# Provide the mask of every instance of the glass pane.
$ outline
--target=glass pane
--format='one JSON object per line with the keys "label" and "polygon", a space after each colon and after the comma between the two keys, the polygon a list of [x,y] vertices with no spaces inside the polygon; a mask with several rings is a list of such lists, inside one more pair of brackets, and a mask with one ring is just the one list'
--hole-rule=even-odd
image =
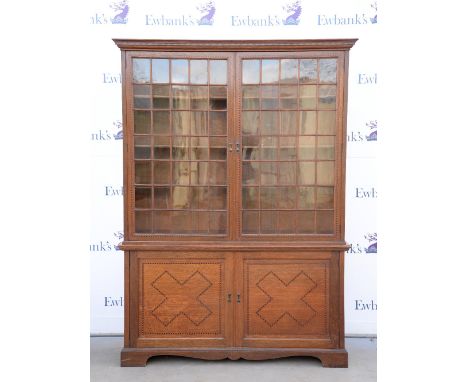
{"label": "glass pane", "polygon": [[281,98],[280,101],[280,108],[283,109],[297,109],[297,107],[298,103],[296,98]]}
{"label": "glass pane", "polygon": [[334,162],[332,161],[327,161],[325,162],[317,162],[317,184],[322,185],[334,185]]}
{"label": "glass pane", "polygon": [[171,82],[174,83],[188,83],[188,60],[182,59],[175,59],[171,60],[172,67],[172,71],[171,76],[172,74],[172,78]]}
{"label": "glass pane", "polygon": [[190,88],[187,86],[174,85],[176,86],[172,86],[172,105],[174,109],[189,109],[190,103]]}
{"label": "glass pane", "polygon": [[317,107],[316,90],[316,86],[314,85],[305,85],[300,87],[300,109],[314,109]]}
{"label": "glass pane", "polygon": [[155,161],[154,164],[154,184],[170,184],[170,162],[168,161]]}
{"label": "glass pane", "polygon": [[226,135],[227,133],[227,112],[210,112],[210,135]]}
{"label": "glass pane", "polygon": [[188,185],[190,184],[190,162],[173,162],[173,184]]}
{"label": "glass pane", "polygon": [[278,163],[279,169],[279,184],[295,184],[296,178],[296,162],[280,162],[282,163]]}
{"label": "glass pane", "polygon": [[243,109],[258,109],[259,107],[259,99],[260,95],[259,88],[258,86],[243,86],[242,91],[243,102],[242,100]]}
{"label": "glass pane", "polygon": [[296,137],[280,137],[280,153],[279,159],[282,160],[296,160]]}
{"label": "glass pane", "polygon": [[258,187],[243,187],[242,190],[242,208],[247,209],[258,209],[259,207],[259,191]]}
{"label": "glass pane", "polygon": [[175,111],[172,113],[173,121],[173,134],[176,135],[189,135],[190,133],[190,112],[186,111]]}
{"label": "glass pane", "polygon": [[226,212],[210,212],[210,218],[209,227],[210,233],[219,234],[227,233],[226,232],[227,220],[227,216]]}
{"label": "glass pane", "polygon": [[151,192],[151,188],[147,187],[136,187],[135,190],[135,208],[151,208],[152,197]]}
{"label": "glass pane", "polygon": [[168,187],[155,187],[154,190],[154,208],[157,208],[166,209],[170,207],[170,188]]}
{"label": "glass pane", "polygon": [[278,118],[278,112],[272,111],[268,111],[266,112],[262,112],[261,120],[262,130],[262,135],[274,135],[278,134],[278,127],[279,123]]}
{"label": "glass pane", "polygon": [[298,77],[298,60],[296,59],[282,59],[281,62],[281,82],[284,83],[297,83]]}
{"label": "glass pane", "polygon": [[225,210],[227,207],[227,188],[225,187],[210,187],[210,208],[213,209],[218,209]]}
{"label": "glass pane", "polygon": [[208,112],[192,112],[191,115],[191,125],[192,135],[208,135],[207,113]]}
{"label": "glass pane", "polygon": [[135,211],[135,229],[136,233],[152,233],[152,212],[150,211]]}
{"label": "glass pane", "polygon": [[259,184],[260,175],[259,166],[259,162],[245,162],[242,166],[242,183],[246,185],[250,185]]}
{"label": "glass pane", "polygon": [[150,60],[146,59],[134,58],[133,61],[133,81],[136,83],[149,83],[150,81]]}
{"label": "glass pane", "polygon": [[210,162],[192,162],[191,165],[191,184],[196,185],[207,185],[209,182],[209,170],[208,163]]}
{"label": "glass pane", "polygon": [[169,60],[167,59],[153,59],[152,62],[152,82],[155,83],[168,83],[169,81]]}
{"label": "glass pane", "polygon": [[136,95],[150,96],[151,94],[151,87],[148,85],[135,85],[137,84],[133,85],[133,94]]}
{"label": "glass pane", "polygon": [[274,160],[277,158],[278,144],[278,138],[276,137],[262,137],[261,140],[261,159],[266,160]]}
{"label": "glass pane", "polygon": [[191,160],[209,160],[208,137],[192,137],[191,140]]}
{"label": "glass pane", "polygon": [[295,85],[286,85],[288,86],[282,85],[280,89],[280,94],[281,98],[297,98],[298,94],[298,87]]}
{"label": "glass pane", "polygon": [[259,160],[260,158],[259,145],[260,138],[257,136],[244,136],[242,139],[242,148],[243,152],[242,156],[243,160]]}
{"label": "glass pane", "polygon": [[277,169],[277,163],[275,162],[265,162],[261,163],[261,175],[260,179],[262,185],[274,185],[278,184],[277,179],[278,174]]}
{"label": "glass pane", "polygon": [[261,211],[260,216],[260,231],[267,234],[270,233],[276,233],[277,219],[277,211]]}
{"label": "glass pane", "polygon": [[151,105],[151,99],[149,98],[138,97],[134,97],[134,108],[139,109],[150,109]]}
{"label": "glass pane", "polygon": [[296,232],[295,231],[295,226],[296,212],[294,211],[279,211],[278,214],[278,233],[288,234]]}
{"label": "glass pane", "polygon": [[195,209],[208,209],[210,208],[210,204],[209,187],[192,187],[192,208]]}
{"label": "glass pane", "polygon": [[210,109],[217,110],[226,110],[227,108],[227,88],[224,86],[213,86],[215,87],[210,87]]}
{"label": "glass pane", "polygon": [[298,211],[297,214],[297,233],[309,234],[315,232],[315,211]]}
{"label": "glass pane", "polygon": [[276,208],[283,209],[294,209],[296,205],[296,187],[278,187],[277,189],[278,203]]}
{"label": "glass pane", "polygon": [[258,133],[260,121],[260,114],[257,110],[252,112],[243,112],[242,115],[242,134],[245,135],[257,135]]}
{"label": "glass pane", "polygon": [[175,209],[189,209],[191,208],[191,204],[192,198],[191,191],[192,191],[191,187],[177,186],[173,187],[172,196],[172,207]]}
{"label": "glass pane", "polygon": [[169,111],[156,111],[154,112],[153,113],[153,125],[154,133],[157,134],[169,134],[170,132],[170,124],[169,115],[170,117]]}
{"label": "glass pane", "polygon": [[301,59],[300,62],[300,83],[316,83],[317,81],[317,60],[315,59]]}
{"label": "glass pane", "polygon": [[244,211],[242,214],[242,232],[245,233],[258,233],[258,229],[259,229],[258,225],[259,221],[259,213],[255,211]]}
{"label": "glass pane", "polygon": [[135,136],[134,141],[134,158],[137,159],[151,159],[151,136]]}
{"label": "glass pane", "polygon": [[154,97],[153,100],[153,108],[156,109],[169,109],[170,102],[168,96],[167,98],[163,97]]}
{"label": "glass pane", "polygon": [[204,234],[208,234],[209,232],[209,212],[192,212],[192,232],[197,233]]}
{"label": "glass pane", "polygon": [[297,127],[297,112],[293,111],[282,111],[280,112],[281,116],[281,125],[280,134],[285,135],[296,135]]}
{"label": "glass pane", "polygon": [[321,160],[324,159],[328,159],[333,160],[335,156],[335,137],[331,136],[319,136],[317,139],[317,159]]}
{"label": "glass pane", "polygon": [[194,109],[204,110],[208,109],[208,87],[204,86],[192,86],[191,89],[191,108]]}
{"label": "glass pane", "polygon": [[191,233],[192,229],[192,221],[191,217],[192,213],[189,211],[172,211],[172,232],[175,232],[183,234]]}
{"label": "glass pane", "polygon": [[154,232],[157,233],[167,233],[171,232],[171,211],[154,211],[153,214],[153,222]]}
{"label": "glass pane", "polygon": [[210,174],[209,172],[210,180],[209,178],[210,184],[217,185],[225,185],[227,184],[226,167],[226,163],[224,162],[210,162],[209,164]]}
{"label": "glass pane", "polygon": [[168,109],[170,104],[169,101],[169,86],[167,85],[153,85],[153,108],[158,109]]}
{"label": "glass pane", "polygon": [[187,137],[182,137],[178,136],[173,138],[172,152],[172,156],[173,160],[188,160],[189,158],[189,138]]}
{"label": "glass pane", "polygon": [[328,234],[326,233],[330,234],[334,232],[334,215],[333,211],[317,211],[317,218],[316,216],[317,224],[317,233]]}
{"label": "glass pane", "polygon": [[315,202],[315,191],[314,187],[298,187],[298,208],[301,209],[310,209],[314,208]]}
{"label": "glass pane", "polygon": [[303,135],[308,135],[315,134],[316,132],[317,121],[316,114],[318,112],[312,111],[301,111],[300,114],[300,134]]}
{"label": "glass pane", "polygon": [[207,84],[208,80],[208,61],[206,60],[191,60],[190,63],[190,82],[194,84]]}
{"label": "glass pane", "polygon": [[274,209],[278,208],[277,201],[278,203],[278,197],[277,192],[278,188],[274,187],[261,187],[260,190],[260,208],[265,209]]}
{"label": "glass pane", "polygon": [[262,98],[278,98],[279,91],[279,87],[277,86],[262,86],[261,88],[261,92]]}
{"label": "glass pane", "polygon": [[318,114],[318,134],[328,134],[332,135],[336,133],[336,112],[334,111],[319,111]]}
{"label": "glass pane", "polygon": [[279,78],[279,61],[277,60],[262,60],[262,83],[277,83]]}
{"label": "glass pane", "polygon": [[151,184],[151,161],[135,161],[135,184]]}
{"label": "glass pane", "polygon": [[336,107],[336,86],[334,85],[321,85],[323,86],[319,86],[319,108],[322,109],[335,109]]}
{"label": "glass pane", "polygon": [[310,185],[315,184],[315,162],[299,162],[298,165],[298,184],[305,185]]}
{"label": "glass pane", "polygon": [[210,63],[210,84],[218,84],[222,85],[227,84],[227,61],[225,60],[211,60]]}
{"label": "glass pane", "polygon": [[210,137],[210,159],[213,160],[226,160],[227,156],[226,143],[226,138],[224,137]]}
{"label": "glass pane", "polygon": [[334,188],[332,187],[316,187],[317,191],[317,208],[320,209],[330,209],[334,208]]}
{"label": "glass pane", "polygon": [[134,132],[137,134],[147,134],[151,133],[151,112],[147,111],[134,111]]}
{"label": "glass pane", "polygon": [[159,136],[154,138],[154,159],[170,159],[170,137],[164,136]]}
{"label": "glass pane", "polygon": [[299,136],[299,159],[304,160],[316,159],[315,158],[315,137],[313,136]]}
{"label": "glass pane", "polygon": [[319,67],[320,73],[320,82],[323,83],[336,83],[337,62],[336,59],[322,59],[319,61],[320,69]]}
{"label": "glass pane", "polygon": [[260,60],[243,60],[242,65],[242,83],[245,84],[258,84],[260,81]]}

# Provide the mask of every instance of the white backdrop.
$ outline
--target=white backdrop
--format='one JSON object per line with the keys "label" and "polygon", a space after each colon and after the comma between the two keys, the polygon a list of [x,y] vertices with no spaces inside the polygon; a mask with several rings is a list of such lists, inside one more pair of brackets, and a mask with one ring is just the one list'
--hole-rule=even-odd
{"label": "white backdrop", "polygon": [[377,18],[377,3],[370,0],[339,1],[321,0],[313,1],[269,0],[268,4],[249,0],[223,1],[219,0],[203,1],[173,0],[166,2],[127,0],[120,1],[98,0],[88,6],[88,18],[83,20],[92,35],[89,57],[93,57],[92,72],[94,88],[90,90],[93,112],[89,132],[91,151],[91,227],[89,248],[91,257],[91,334],[123,333],[123,253],[114,248],[121,241],[123,228],[121,110],[121,95],[120,52],[111,38],[190,39],[305,39],[328,38],[360,38],[350,53],[346,198],[346,241],[352,245],[346,256],[345,272],[345,334],[376,334],[377,300],[377,200],[378,193],[376,160],[378,147],[377,135],[378,59],[375,53],[378,42],[379,24]]}

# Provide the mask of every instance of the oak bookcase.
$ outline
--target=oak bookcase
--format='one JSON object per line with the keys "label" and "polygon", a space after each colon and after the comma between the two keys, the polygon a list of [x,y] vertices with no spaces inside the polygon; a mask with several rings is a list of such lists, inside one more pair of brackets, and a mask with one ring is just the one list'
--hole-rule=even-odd
{"label": "oak bookcase", "polygon": [[274,40],[256,41],[131,40],[115,39],[122,53],[124,150],[124,240],[119,246],[125,253],[125,332],[121,366],[144,366],[150,356],[174,355],[207,359],[263,359],[296,356],[316,356],[326,367],[347,367],[348,358],[344,338],[344,253],[348,247],[344,240],[345,164],[348,54],[356,40]]}

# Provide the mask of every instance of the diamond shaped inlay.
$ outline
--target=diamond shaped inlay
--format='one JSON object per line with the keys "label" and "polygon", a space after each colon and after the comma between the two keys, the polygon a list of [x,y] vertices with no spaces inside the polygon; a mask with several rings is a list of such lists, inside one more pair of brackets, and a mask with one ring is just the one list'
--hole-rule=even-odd
{"label": "diamond shaped inlay", "polygon": [[317,286],[317,283],[311,279],[308,275],[301,271],[287,283],[282,280],[276,273],[270,271],[255,285],[268,297],[268,301],[256,311],[256,314],[271,327],[275,326],[283,317],[288,316],[294,320],[298,325],[303,326],[307,324],[317,313],[304,298]]}
{"label": "diamond shaped inlay", "polygon": [[208,306],[201,301],[200,297],[213,285],[203,274],[198,271],[195,272],[184,281],[180,281],[169,272],[165,271],[155,280],[151,284],[160,294],[164,296],[164,300],[157,306],[152,311],[153,316],[160,321],[163,325],[167,327],[179,316],[184,316],[196,326],[198,326],[209,317],[212,313]]}

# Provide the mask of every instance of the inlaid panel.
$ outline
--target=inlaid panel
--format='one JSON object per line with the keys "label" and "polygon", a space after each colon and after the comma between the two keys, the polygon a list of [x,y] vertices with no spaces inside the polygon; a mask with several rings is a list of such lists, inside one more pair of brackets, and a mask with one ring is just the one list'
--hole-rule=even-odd
{"label": "inlaid panel", "polygon": [[244,286],[247,293],[245,336],[252,337],[265,336],[269,338],[285,335],[289,338],[302,337],[327,338],[329,334],[329,308],[328,304],[329,282],[329,270],[328,263],[324,261],[306,260],[246,260],[244,264]]}
{"label": "inlaid panel", "polygon": [[133,58],[133,146],[134,168],[133,190],[135,203],[135,232],[141,234],[214,235],[227,235],[228,208],[227,149],[228,122],[227,61],[217,59]]}
{"label": "inlaid panel", "polygon": [[241,123],[242,157],[241,175],[242,219],[242,233],[247,235],[308,234],[333,234],[335,230],[335,173],[337,58],[297,58],[269,59],[242,59]]}
{"label": "inlaid panel", "polygon": [[180,261],[167,259],[159,261],[144,261],[141,265],[140,309],[139,332],[141,337],[161,336],[182,337],[192,336],[203,337],[221,337],[224,332],[224,314],[222,297],[225,293],[224,276],[224,262],[220,260],[199,260],[189,259]]}

